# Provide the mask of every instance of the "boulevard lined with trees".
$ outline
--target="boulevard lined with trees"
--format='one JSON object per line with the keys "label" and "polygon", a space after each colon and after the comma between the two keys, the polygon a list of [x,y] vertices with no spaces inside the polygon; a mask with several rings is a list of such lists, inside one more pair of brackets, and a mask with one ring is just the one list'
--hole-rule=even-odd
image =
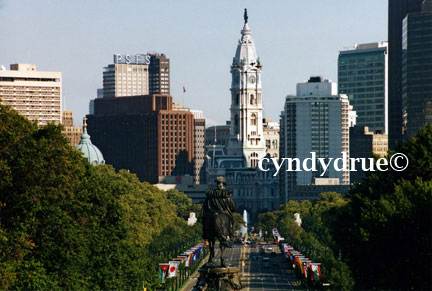
{"label": "boulevard lined with trees", "polygon": [[[161,286],[158,277],[158,263],[167,261],[198,242],[201,237],[201,223],[191,227],[187,225],[186,219],[190,211],[200,213],[200,205],[194,205],[184,194],[174,190],[162,191],[147,183],[141,183],[136,176],[124,170],[117,172],[109,165],[92,166],[77,151],[70,147],[59,126],[49,125],[41,129],[8,107],[0,105],[0,290],[85,289],[100,290],[149,288],[153,290]],[[409,165],[405,171],[372,172],[360,183],[353,186],[348,196],[344,197],[337,193],[323,193],[317,201],[290,202],[282,205],[279,210],[260,214],[258,224],[254,227],[270,234],[273,227],[277,227],[280,233],[290,244],[313,260],[321,263],[323,277],[337,290],[370,289],[431,290],[432,258],[432,126],[428,126],[394,150],[408,155]],[[300,228],[294,221],[294,213],[301,213],[302,223]],[[236,214],[236,226],[241,222],[241,215]]]}

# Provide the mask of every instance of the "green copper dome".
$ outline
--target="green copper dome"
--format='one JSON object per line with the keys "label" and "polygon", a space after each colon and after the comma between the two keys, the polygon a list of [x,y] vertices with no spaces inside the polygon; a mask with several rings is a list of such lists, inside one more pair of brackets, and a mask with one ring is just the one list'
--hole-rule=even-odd
{"label": "green copper dome", "polygon": [[88,135],[86,127],[87,126],[86,121],[86,117],[84,120],[84,127],[80,142],[75,148],[83,153],[84,157],[86,157],[88,160],[92,165],[96,165],[105,164],[105,161],[101,152],[95,145],[93,145],[90,139],[90,135]]}

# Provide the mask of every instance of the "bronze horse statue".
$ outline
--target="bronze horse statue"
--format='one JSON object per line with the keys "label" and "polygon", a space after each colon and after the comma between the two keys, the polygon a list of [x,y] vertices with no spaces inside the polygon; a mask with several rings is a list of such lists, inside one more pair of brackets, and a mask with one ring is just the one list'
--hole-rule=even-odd
{"label": "bronze horse statue", "polygon": [[224,251],[227,246],[228,248],[228,238],[233,238],[233,232],[234,222],[233,213],[236,208],[236,206],[232,196],[232,191],[225,189],[226,181],[225,177],[219,177],[216,179],[217,189],[211,189],[207,191],[202,210],[203,224],[203,238],[209,242],[210,254],[208,263],[212,265],[215,255],[214,247],[217,239],[220,243],[221,257],[221,266],[225,268],[224,255]]}

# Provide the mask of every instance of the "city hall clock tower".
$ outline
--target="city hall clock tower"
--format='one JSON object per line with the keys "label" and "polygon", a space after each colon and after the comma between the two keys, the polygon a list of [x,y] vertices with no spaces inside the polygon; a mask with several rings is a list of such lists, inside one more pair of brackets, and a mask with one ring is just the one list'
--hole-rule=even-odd
{"label": "city hall clock tower", "polygon": [[244,17],[244,25],[241,31],[241,35],[231,67],[232,82],[230,92],[231,90],[231,118],[230,139],[228,145],[228,155],[243,155],[249,168],[257,166],[258,160],[265,156],[266,151],[265,142],[263,134],[263,117],[262,94],[262,84],[261,79],[262,69],[251,34],[248,22],[247,10],[245,8]]}

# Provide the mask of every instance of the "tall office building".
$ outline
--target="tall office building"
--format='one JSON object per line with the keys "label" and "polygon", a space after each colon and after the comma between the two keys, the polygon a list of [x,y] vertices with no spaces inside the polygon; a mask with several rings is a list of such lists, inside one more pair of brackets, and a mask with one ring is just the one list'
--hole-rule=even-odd
{"label": "tall office building", "polygon": [[403,124],[402,111],[402,21],[408,13],[419,12],[421,9],[422,0],[388,0],[388,43],[389,53],[388,57],[389,63],[389,83],[388,97],[389,103],[388,115],[389,121],[389,146],[390,148],[394,147],[395,143],[402,141],[402,122]]}
{"label": "tall office building", "polygon": [[357,125],[362,126],[368,126],[372,132],[384,133],[388,133],[388,120],[387,116],[388,106],[388,59],[387,42],[358,44],[353,47],[339,52],[338,63],[338,93],[348,95],[350,103],[358,114],[357,119]]}
{"label": "tall office building", "polygon": [[32,64],[11,64],[9,70],[0,70],[0,97],[2,104],[11,106],[22,115],[33,121],[37,119],[39,127],[49,123],[60,124],[62,117],[62,76],[61,72],[42,72],[36,70],[36,65]]}
{"label": "tall office building", "polygon": [[103,75],[103,97],[107,98],[127,96],[148,95],[149,93],[149,72],[150,56],[142,54],[132,55],[128,55],[114,54],[114,63],[104,68]]}
{"label": "tall office building", "polygon": [[420,12],[410,13],[404,18],[402,26],[402,99],[403,133],[405,138],[415,135],[420,128],[432,123],[432,0],[425,0],[422,5],[422,9]]}
{"label": "tall office building", "polygon": [[69,110],[63,110],[62,113],[62,123],[64,127],[63,134],[69,139],[70,143],[70,145],[74,147],[78,145],[80,141],[83,131],[81,126],[74,126],[73,111]]}
{"label": "tall office building", "polygon": [[99,98],[95,99],[94,115],[88,115],[88,132],[92,136],[92,140],[103,152],[106,163],[112,165],[117,169],[127,169],[136,174],[140,179],[154,184],[159,182],[162,176],[180,176],[193,174],[194,143],[194,118],[192,112],[172,110],[172,97],[168,95],[146,95],[144,96],[134,96],[118,98]]}
{"label": "tall office building", "polygon": [[262,67],[255,48],[254,42],[251,36],[251,31],[248,24],[248,17],[245,10],[244,21],[244,25],[241,31],[241,35],[231,67],[231,73],[232,79],[230,92],[231,90],[231,134],[228,146],[228,154],[243,156],[246,160],[247,167],[255,167],[258,163],[259,159],[265,156],[266,152],[265,142],[263,132],[263,123],[262,84],[261,79]]}
{"label": "tall office building", "polygon": [[194,156],[192,164],[193,164],[193,184],[200,184],[201,182],[205,183],[205,171],[204,167],[205,159],[205,119],[203,116],[203,112],[199,110],[184,108],[177,104],[173,104],[173,110],[192,112],[194,119]]}
{"label": "tall office building", "polygon": [[159,94],[170,95],[170,61],[164,54],[150,53],[149,76],[149,94]]}
{"label": "tall office building", "polygon": [[142,54],[130,55],[114,54],[114,63],[104,68],[103,77],[103,97],[106,98],[155,94],[169,95],[170,91],[170,70],[169,59],[163,54]]}
{"label": "tall office building", "polygon": [[[349,104],[348,97],[343,94],[337,94],[336,84],[318,77],[311,77],[307,83],[298,83],[296,96],[287,96],[281,116],[280,158],[297,158],[302,162],[306,159],[312,157],[311,151],[316,153],[316,158],[323,158],[327,161],[331,158],[343,158],[342,152],[346,152],[349,159]],[[325,173],[317,161],[317,171],[294,171],[298,168],[294,166],[293,171],[287,171],[286,165],[282,167],[279,173],[280,179],[280,203],[284,203],[290,200],[316,199],[319,193],[315,193],[310,189],[300,189],[296,186],[319,184],[321,188],[316,188],[315,192],[319,191],[324,185],[349,185],[349,171],[338,171],[333,167],[329,167]],[[336,191],[329,188],[326,191]]]}

